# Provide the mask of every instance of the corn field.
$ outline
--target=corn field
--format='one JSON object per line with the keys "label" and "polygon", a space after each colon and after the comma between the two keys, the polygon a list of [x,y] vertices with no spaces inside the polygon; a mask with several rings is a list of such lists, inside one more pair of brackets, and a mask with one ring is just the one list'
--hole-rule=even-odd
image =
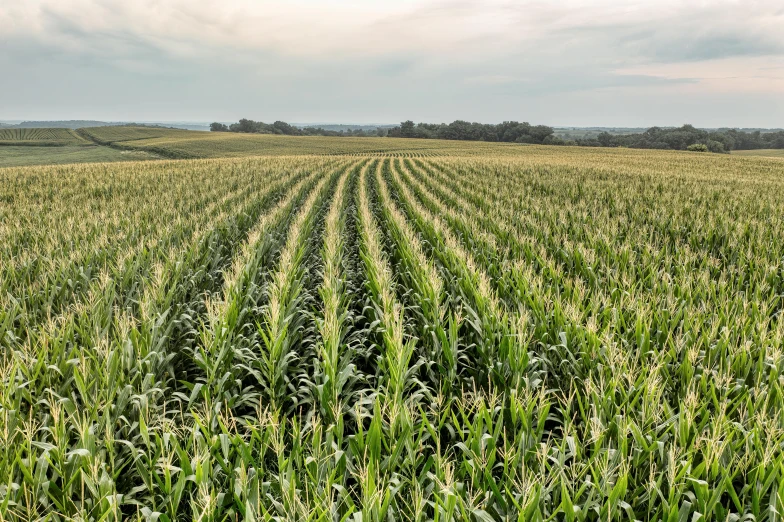
{"label": "corn field", "polygon": [[75,131],[88,142],[127,151],[144,152],[166,158],[185,159],[228,157],[244,157],[254,155],[339,155],[360,154],[364,155],[387,154],[428,156],[449,153],[461,155],[470,154],[485,155],[489,153],[516,154],[522,149],[519,145],[506,143],[470,143],[442,140],[400,139],[315,136],[291,136],[266,134],[207,132],[151,127],[118,126],[90,127]]}
{"label": "corn field", "polygon": [[0,519],[4,521],[496,521],[782,521],[784,514],[784,165],[778,160],[635,151],[518,147],[519,154],[380,152],[98,164],[0,169]]}
{"label": "corn field", "polygon": [[74,131],[74,130],[62,128],[0,128],[0,146],[8,145],[43,146],[65,146],[69,145],[84,146],[92,144]]}

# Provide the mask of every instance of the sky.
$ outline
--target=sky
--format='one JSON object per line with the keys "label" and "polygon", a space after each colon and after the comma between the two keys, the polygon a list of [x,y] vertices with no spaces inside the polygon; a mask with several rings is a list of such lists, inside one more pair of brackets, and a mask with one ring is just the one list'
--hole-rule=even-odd
{"label": "sky", "polygon": [[110,121],[235,121],[242,117],[269,122],[394,123],[404,120],[447,122],[458,119],[491,123],[510,120],[561,126],[639,126],[692,124],[704,127],[784,127],[784,1],[780,0],[517,0],[362,0],[289,0],[283,3],[259,0],[0,0],[0,120],[92,119]]}

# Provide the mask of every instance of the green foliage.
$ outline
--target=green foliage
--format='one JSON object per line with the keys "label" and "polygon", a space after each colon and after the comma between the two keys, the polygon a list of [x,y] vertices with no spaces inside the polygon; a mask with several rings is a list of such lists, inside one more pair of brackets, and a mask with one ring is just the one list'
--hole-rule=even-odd
{"label": "green foliage", "polygon": [[258,134],[271,134],[291,136],[331,136],[335,137],[352,136],[359,137],[384,136],[381,128],[365,130],[360,128],[356,129],[350,127],[346,129],[332,130],[326,129],[319,127],[296,127],[282,121],[276,121],[272,124],[246,119],[240,119],[238,123],[232,124],[228,126],[218,123],[211,124],[210,131]]}
{"label": "green foliage", "polygon": [[689,145],[686,148],[687,151],[696,152],[708,152],[709,150],[708,146],[704,144],[700,143],[697,143]]}
{"label": "green foliage", "polygon": [[[737,520],[778,521],[784,508],[784,319],[784,164],[780,160],[673,152],[396,140],[247,136],[127,127],[88,132],[110,144],[206,152],[229,140],[277,145],[276,156],[0,169],[0,520],[202,520],[438,521]],[[335,155],[320,152],[342,142]]]}
{"label": "green foliage", "polygon": [[576,144],[585,146],[618,147],[653,149],[689,150],[688,147],[697,144],[705,144],[710,152],[723,153],[736,150],[784,148],[784,131],[759,132],[759,131],[747,132],[735,129],[728,129],[708,130],[698,129],[691,125],[684,125],[677,128],[668,128],[652,127],[642,133],[612,134],[604,131],[594,138],[589,137],[576,140]]}
{"label": "green foliage", "polygon": [[391,137],[402,138],[423,138],[453,140],[499,142],[511,142],[537,144],[563,144],[562,140],[553,142],[553,129],[542,125],[532,126],[526,122],[506,121],[498,125],[457,120],[449,124],[430,124],[422,123],[416,124],[410,120],[402,122],[400,126],[389,129],[387,135]]}
{"label": "green foliage", "polygon": [[706,144],[707,148],[710,152],[717,153],[723,153],[727,152],[724,147],[724,143],[714,140],[708,140]]}

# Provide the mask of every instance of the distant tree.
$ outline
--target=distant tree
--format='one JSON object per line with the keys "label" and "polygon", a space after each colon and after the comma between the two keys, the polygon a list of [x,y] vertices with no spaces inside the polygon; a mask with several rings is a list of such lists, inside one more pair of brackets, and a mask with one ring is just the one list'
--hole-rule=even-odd
{"label": "distant tree", "polygon": [[[302,128],[295,126],[283,121],[276,121],[272,124],[246,119],[240,119],[239,122],[227,126],[216,122],[210,125],[211,130],[221,132],[250,133],[273,134],[297,136],[332,136],[336,137],[347,136],[361,137],[382,136],[387,136],[387,129],[377,128],[373,130],[371,129],[353,128],[349,126],[345,129],[338,130],[326,129],[318,127],[306,127]],[[400,127],[396,127],[390,130],[390,134],[397,132],[399,136]],[[410,127],[414,127],[413,121]]]}
{"label": "distant tree", "polygon": [[415,126],[413,121],[408,120],[401,123],[400,128],[400,137],[409,138],[415,137]]}
{"label": "distant tree", "polygon": [[302,133],[296,128],[285,122],[281,121],[275,121],[272,125],[276,132],[287,135],[298,135]]}
{"label": "distant tree", "polygon": [[605,131],[601,133],[597,136],[597,140],[601,145],[603,147],[608,147],[612,146],[613,142],[613,135]]}
{"label": "distant tree", "polygon": [[506,121],[499,124],[487,124],[457,120],[450,123],[415,123],[411,120],[404,121],[398,126],[386,129],[364,130],[360,128],[351,128],[336,130],[313,127],[299,128],[282,121],[277,121],[271,124],[242,118],[239,122],[227,126],[216,121],[210,125],[210,131],[218,132],[265,133],[270,134],[368,137],[373,136],[462,140],[540,144],[576,145],[595,147],[623,147],[649,149],[690,150],[705,150],[717,153],[728,153],[733,150],[766,149],[784,149],[784,131],[746,131],[726,128],[711,130],[700,129],[688,124],[675,128],[652,127],[641,133],[621,134],[594,131],[584,133],[581,138],[571,139],[568,133],[559,139],[551,127],[542,125],[531,126],[528,122]]}
{"label": "distant tree", "polygon": [[768,141],[766,148],[784,149],[784,131],[778,131],[778,132],[766,134],[765,137]]}
{"label": "distant tree", "polygon": [[531,144],[535,143],[535,140],[533,136],[529,134],[523,134],[519,136],[515,139],[516,144],[517,143],[524,143]]}
{"label": "distant tree", "polygon": [[542,125],[538,125],[531,128],[531,134],[534,138],[536,143],[542,143],[546,137],[551,135],[555,132],[551,127]]}
{"label": "distant tree", "polygon": [[[388,130],[387,136],[392,137],[426,138],[497,142],[542,143],[555,133],[551,127],[541,125],[532,127],[529,123],[519,123],[515,121],[506,121],[500,124],[486,124],[461,120],[456,120],[448,124],[443,123],[439,124],[417,123],[410,120],[403,122],[399,126]],[[559,140],[554,140],[550,138],[550,142],[559,143]]]}
{"label": "distant tree", "polygon": [[250,133],[257,132],[258,127],[253,120],[245,119],[244,118],[239,120],[238,124],[232,124],[230,127],[231,132]]}
{"label": "distant tree", "polygon": [[709,150],[708,146],[704,144],[700,143],[697,143],[689,145],[686,148],[687,151],[698,152],[708,152]]}

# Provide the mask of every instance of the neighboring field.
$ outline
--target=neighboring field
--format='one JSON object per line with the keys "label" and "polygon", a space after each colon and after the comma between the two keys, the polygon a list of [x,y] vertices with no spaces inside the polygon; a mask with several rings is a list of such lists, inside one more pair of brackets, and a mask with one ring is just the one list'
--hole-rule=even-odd
{"label": "neighboring field", "polygon": [[740,156],[756,156],[777,157],[784,158],[784,149],[758,149],[756,150],[742,150],[732,151],[732,154]]}
{"label": "neighboring field", "polygon": [[0,167],[95,162],[110,162],[151,159],[160,157],[147,151],[124,151],[97,144],[81,136],[75,130],[60,128],[16,128],[12,129],[0,129]]}
{"label": "neighboring field", "polygon": [[144,151],[124,151],[102,146],[68,146],[46,147],[14,146],[0,147],[0,167],[6,167],[36,165],[45,165],[100,162],[134,161],[159,158],[158,156]]}
{"label": "neighboring field", "polygon": [[517,144],[469,142],[438,140],[335,137],[300,137],[277,135],[200,132],[175,129],[164,129],[140,127],[102,127],[96,128],[80,129],[80,133],[96,142],[126,149],[147,151],[173,158],[193,158],[232,157],[258,155],[284,155],[313,154],[317,155],[387,153],[431,155],[456,154],[485,154],[489,152],[515,153],[523,147]]}
{"label": "neighboring field", "polygon": [[195,136],[203,133],[173,129],[150,127],[118,126],[107,126],[105,127],[95,127],[79,129],[78,132],[82,135],[91,139],[96,142],[110,144],[136,140],[162,138],[175,138],[185,136]]}
{"label": "neighboring field", "polygon": [[4,145],[29,146],[55,146],[78,145],[89,145],[90,143],[82,137],[77,134],[73,130],[56,128],[51,129],[41,128],[14,128],[12,129],[0,129],[0,146]]}
{"label": "neighboring field", "polygon": [[[456,520],[668,520],[675,521],[780,520],[784,503],[784,162],[774,159],[662,152],[359,139],[248,137],[248,150],[321,152],[338,143],[340,154],[143,162],[0,169],[0,520],[308,520],[321,521]],[[144,138],[128,130],[105,140],[140,144],[145,151],[199,151],[196,142],[166,136]],[[205,134],[204,155],[226,150],[228,137]]]}

